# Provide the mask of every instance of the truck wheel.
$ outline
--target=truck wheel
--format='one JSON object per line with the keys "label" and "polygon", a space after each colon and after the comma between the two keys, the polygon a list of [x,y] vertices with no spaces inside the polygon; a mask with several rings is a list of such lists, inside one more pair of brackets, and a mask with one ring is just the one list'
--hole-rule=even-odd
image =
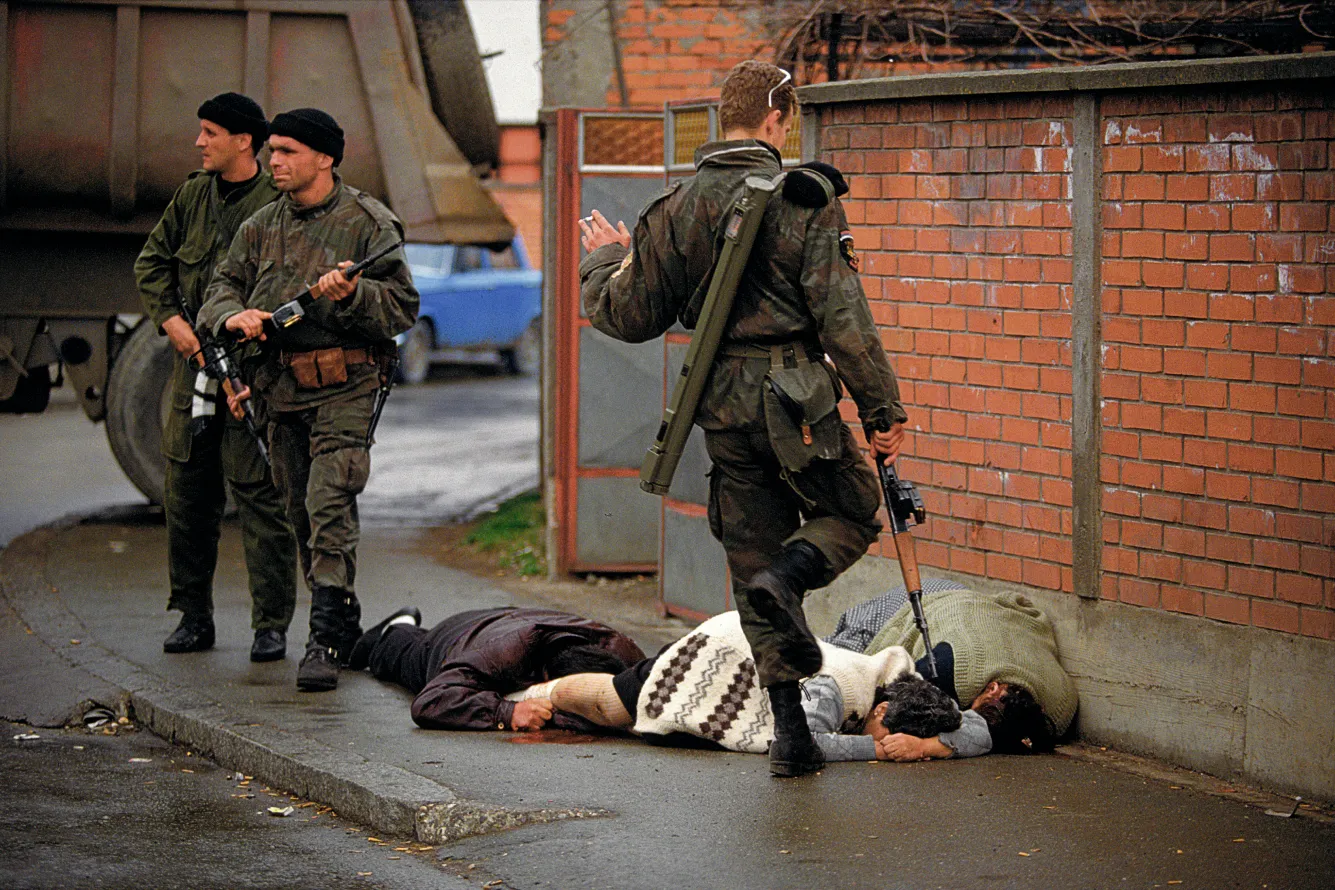
{"label": "truck wheel", "polygon": [[152,503],[162,504],[164,495],[166,462],[162,454],[162,431],[165,418],[170,408],[170,380],[174,352],[167,338],[160,336],[152,322],[145,321],[130,335],[113,364],[107,387],[106,433],[113,455],[129,479]]}
{"label": "truck wheel", "polygon": [[519,376],[534,376],[541,370],[541,317],[532,320],[514,346],[500,351],[502,366],[506,373]]}
{"label": "truck wheel", "polygon": [[401,382],[407,385],[418,385],[425,381],[429,373],[432,353],[434,349],[434,336],[430,321],[420,318],[407,333],[400,349],[399,377]]}

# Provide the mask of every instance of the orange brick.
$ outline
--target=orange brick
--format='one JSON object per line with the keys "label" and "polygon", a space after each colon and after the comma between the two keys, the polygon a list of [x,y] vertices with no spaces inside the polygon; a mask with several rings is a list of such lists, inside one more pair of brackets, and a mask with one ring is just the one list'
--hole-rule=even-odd
{"label": "orange brick", "polygon": [[1144,581],[1136,578],[1120,577],[1118,581],[1118,599],[1122,602],[1152,608],[1160,605],[1160,584]]}
{"label": "orange brick", "polygon": [[1258,627],[1298,634],[1300,628],[1300,616],[1298,607],[1290,604],[1270,602],[1252,602],[1252,623]]}
{"label": "orange brick", "polygon": [[1183,559],[1183,582],[1194,587],[1216,590],[1223,590],[1226,584],[1227,574],[1227,567],[1216,562]]}
{"label": "orange brick", "polygon": [[1236,624],[1250,624],[1250,600],[1242,597],[1229,596],[1208,593],[1204,595],[1204,617]]}

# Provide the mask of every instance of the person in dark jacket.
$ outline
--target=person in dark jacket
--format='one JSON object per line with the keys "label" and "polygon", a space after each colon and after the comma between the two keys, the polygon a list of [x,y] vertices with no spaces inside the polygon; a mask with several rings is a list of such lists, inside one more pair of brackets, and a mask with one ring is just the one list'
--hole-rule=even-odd
{"label": "person in dark jacket", "polygon": [[598,622],[569,613],[549,609],[512,606],[463,612],[450,616],[429,630],[420,627],[421,613],[413,607],[399,610],[361,636],[353,648],[349,668],[356,670],[368,667],[377,679],[402,685],[416,696],[410,708],[414,723],[426,729],[534,731],[548,727],[588,732],[592,725],[577,716],[556,710],[547,698],[510,701],[505,696],[546,681],[576,673],[601,672],[616,673],[646,657],[640,647],[626,636]]}
{"label": "person in dark jacket", "polygon": [[[842,384],[854,400],[873,459],[895,461],[902,447],[907,413],[859,280],[850,227],[838,197],[842,176],[828,183],[836,197],[813,206],[784,194],[769,201],[694,421],[702,429],[711,464],[708,516],[710,529],[726,553],[741,622],[777,721],[769,764],[774,775],[792,777],[814,772],[823,762],[803,712],[798,681],[821,668],[821,651],[801,609],[805,592],[826,585],[861,557],[880,533],[878,479],[837,409]],[[580,264],[582,305],[594,329],[621,341],[642,342],[664,334],[677,321],[690,330],[697,325],[727,219],[749,176],[775,180],[782,171],[780,152],[797,108],[791,76],[771,64],[748,60],[734,67],[722,85],[718,119],[724,138],[696,150],[696,174],[678,182],[642,211],[632,231],[594,212],[579,223],[587,255]]]}

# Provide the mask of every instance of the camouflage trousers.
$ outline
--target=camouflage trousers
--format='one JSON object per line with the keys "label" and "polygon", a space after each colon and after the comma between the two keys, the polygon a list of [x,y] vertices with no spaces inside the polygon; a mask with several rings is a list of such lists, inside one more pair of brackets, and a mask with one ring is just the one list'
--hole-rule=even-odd
{"label": "camouflage trousers", "polygon": [[[880,503],[879,480],[857,446],[847,426],[841,424],[842,453],[838,459],[813,461],[801,472],[790,472],[781,466],[764,431],[705,431],[706,446],[711,462],[708,515],[711,532],[723,545],[731,574],[736,605],[755,660],[761,686],[800,679],[803,675],[789,664],[787,656],[794,642],[752,611],[741,590],[754,574],[767,566],[787,544],[804,540],[822,552],[827,570],[816,586],[824,586],[857,561],[877,538],[882,527],[876,516]],[[800,610],[800,601],[787,606]]]}
{"label": "camouflage trousers", "polygon": [[355,593],[356,550],[360,534],[356,497],[364,490],[371,468],[366,436],[373,409],[375,392],[305,409],[286,412],[271,412],[269,427],[270,450],[275,482],[284,497],[288,517],[297,538],[302,569],[311,590],[336,590],[351,595]]}
{"label": "camouflage trousers", "polygon": [[293,616],[296,596],[296,549],[293,534],[286,517],[283,501],[249,434],[239,425],[225,424],[219,416],[190,440],[187,460],[167,459],[164,505],[168,540],[168,565],[171,590],[168,608],[198,617],[213,615],[212,587],[217,562],[220,527],[226,501],[225,485],[230,487],[238,513],[252,601],[251,623],[254,630],[287,630]]}

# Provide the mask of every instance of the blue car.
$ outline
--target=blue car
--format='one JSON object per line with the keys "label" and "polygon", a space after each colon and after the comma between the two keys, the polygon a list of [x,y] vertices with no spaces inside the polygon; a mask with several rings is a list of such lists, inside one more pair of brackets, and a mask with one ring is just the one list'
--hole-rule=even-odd
{"label": "blue car", "polygon": [[475,245],[409,243],[404,248],[421,301],[419,318],[414,327],[397,338],[400,346],[400,379],[413,385],[424,381],[433,362],[474,362],[482,360],[498,363],[504,371],[514,374],[534,374],[538,369],[541,339],[541,271],[531,268],[522,240],[518,236],[501,252]]}

